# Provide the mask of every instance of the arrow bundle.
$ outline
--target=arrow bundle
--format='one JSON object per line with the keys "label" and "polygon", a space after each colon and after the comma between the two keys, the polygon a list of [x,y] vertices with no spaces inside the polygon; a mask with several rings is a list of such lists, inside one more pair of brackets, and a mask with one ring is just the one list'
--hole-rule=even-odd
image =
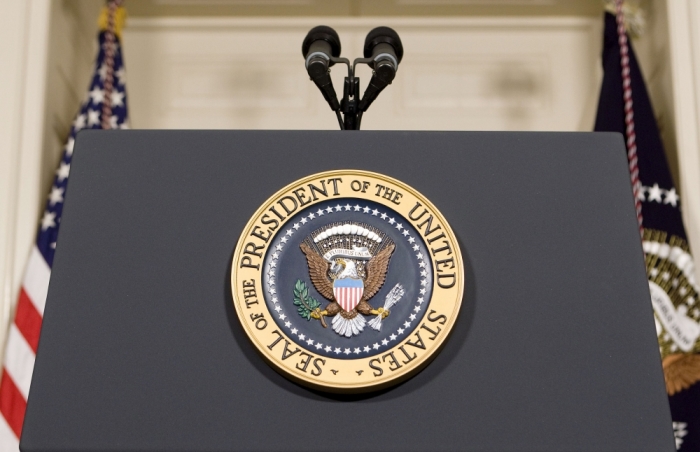
{"label": "arrow bundle", "polygon": [[[399,301],[404,294],[404,289],[398,282],[387,295],[385,298],[384,306],[383,307],[384,311],[388,311],[392,307]],[[380,312],[375,318],[370,320],[369,323],[370,327],[380,332],[383,316]]]}

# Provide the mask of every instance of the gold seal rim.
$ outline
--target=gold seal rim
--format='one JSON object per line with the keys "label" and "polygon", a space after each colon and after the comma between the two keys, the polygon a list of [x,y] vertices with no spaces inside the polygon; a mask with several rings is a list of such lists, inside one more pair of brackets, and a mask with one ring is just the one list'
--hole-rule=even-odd
{"label": "gold seal rim", "polygon": [[[231,285],[232,299],[237,316],[247,336],[257,351],[273,369],[285,377],[310,388],[325,392],[346,393],[356,393],[377,391],[398,384],[415,375],[427,366],[440,352],[453,330],[460,312],[464,294],[464,266],[460,245],[454,232],[442,213],[436,206],[419,191],[405,183],[390,176],[370,171],[353,169],[345,169],[318,172],[294,181],[280,189],[266,199],[249,219],[239,236],[231,262]],[[246,242],[257,221],[283,196],[308,183],[337,176],[356,176],[374,179],[391,184],[404,190],[420,201],[439,222],[451,244],[455,261],[456,285],[452,290],[454,298],[450,314],[440,331],[445,331],[412,366],[403,365],[403,371],[370,380],[361,377],[359,382],[355,383],[323,381],[291,370],[269,351],[253,327],[253,321],[246,317],[243,308],[244,297],[238,296],[238,283],[240,270],[237,265]],[[415,227],[425,244],[429,248],[425,238],[407,216],[381,198],[371,198],[367,196],[340,196],[315,201],[304,207],[304,211],[316,204],[332,199],[356,199],[373,201],[394,211]],[[347,368],[354,363],[375,359],[378,354],[370,357],[341,359],[326,357],[322,357],[332,363],[343,365],[337,367]],[[425,309],[424,318],[427,318],[436,297],[436,269],[433,259],[430,255],[431,264],[433,268],[433,291]],[[260,308],[270,321],[272,328],[277,325],[261,289],[260,294]],[[407,339],[421,328],[417,325],[407,337],[393,347],[384,351],[382,356],[397,353]],[[279,222],[278,230],[269,236],[268,242],[272,242],[297,211]],[[291,338],[282,330],[278,337],[289,342],[295,346],[313,352]],[[261,268],[256,271],[261,277],[263,273],[262,263],[270,250],[266,245],[261,262]]]}

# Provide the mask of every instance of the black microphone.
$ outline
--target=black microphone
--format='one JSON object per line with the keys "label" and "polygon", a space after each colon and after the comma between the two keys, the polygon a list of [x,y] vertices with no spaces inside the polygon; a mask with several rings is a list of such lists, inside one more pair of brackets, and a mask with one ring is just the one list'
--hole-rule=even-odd
{"label": "black microphone", "polygon": [[403,56],[403,49],[401,41],[397,33],[392,29],[388,27],[377,27],[369,32],[366,38],[364,48],[364,58],[372,58],[372,62],[368,64],[373,70],[373,75],[357,109],[362,112],[366,111],[379,94],[387,85],[392,83],[399,65]]}
{"label": "black microphone", "polygon": [[320,90],[333,111],[338,111],[340,106],[336,93],[333,87],[329,71],[329,67],[335,64],[329,59],[332,57],[339,57],[341,50],[341,46],[339,37],[336,31],[327,26],[317,26],[309,31],[302,44],[302,53],[305,59],[306,68],[311,79],[317,86]]}

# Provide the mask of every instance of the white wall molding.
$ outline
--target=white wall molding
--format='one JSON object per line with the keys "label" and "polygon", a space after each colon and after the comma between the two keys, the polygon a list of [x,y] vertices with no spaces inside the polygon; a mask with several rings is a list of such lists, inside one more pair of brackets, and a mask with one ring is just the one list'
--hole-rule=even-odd
{"label": "white wall molding", "polygon": [[8,322],[15,290],[13,286],[14,240],[16,227],[17,193],[22,106],[26,59],[26,32],[29,9],[29,4],[18,1],[8,4],[0,18],[0,59],[5,63],[0,66],[0,130],[0,206],[0,286],[0,333],[0,346],[2,346],[5,328]]}
{"label": "white wall molding", "polygon": [[285,27],[293,29],[327,23],[334,27],[355,28],[366,31],[367,26],[371,27],[389,24],[393,27],[417,27],[429,29],[442,28],[457,28],[461,30],[471,30],[501,28],[507,28],[511,30],[568,29],[589,29],[593,23],[600,23],[600,17],[553,16],[549,17],[528,16],[518,17],[352,17],[198,17],[130,17],[125,32],[129,33],[135,31],[165,29],[176,29],[180,30],[205,28],[210,29],[222,28],[226,29],[235,28],[253,29]]}
{"label": "white wall molding", "polygon": [[10,127],[2,138],[3,167],[1,171],[0,199],[8,201],[0,207],[0,223],[3,227],[0,242],[3,260],[0,264],[0,282],[2,286],[2,308],[0,316],[0,356],[4,351],[5,333],[16,301],[24,267],[35,237],[37,220],[44,195],[40,194],[42,167],[42,154],[45,94],[51,0],[28,0],[11,2],[9,11],[3,10],[0,38],[8,47],[1,47],[0,58],[5,69],[0,76],[2,86],[16,91],[7,98],[11,101],[2,105],[2,118],[10,118]]}

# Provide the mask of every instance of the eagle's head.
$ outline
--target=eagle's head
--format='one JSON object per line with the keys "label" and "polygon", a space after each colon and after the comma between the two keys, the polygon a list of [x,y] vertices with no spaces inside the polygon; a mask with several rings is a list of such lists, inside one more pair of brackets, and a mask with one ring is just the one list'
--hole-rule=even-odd
{"label": "eagle's head", "polygon": [[347,264],[347,263],[344,259],[338,258],[333,262],[330,269],[336,275],[346,268]]}
{"label": "eagle's head", "polygon": [[349,278],[347,277],[358,279],[359,277],[357,270],[356,265],[354,261],[350,260],[339,259],[339,263],[342,267],[342,269],[338,275],[336,279]]}

